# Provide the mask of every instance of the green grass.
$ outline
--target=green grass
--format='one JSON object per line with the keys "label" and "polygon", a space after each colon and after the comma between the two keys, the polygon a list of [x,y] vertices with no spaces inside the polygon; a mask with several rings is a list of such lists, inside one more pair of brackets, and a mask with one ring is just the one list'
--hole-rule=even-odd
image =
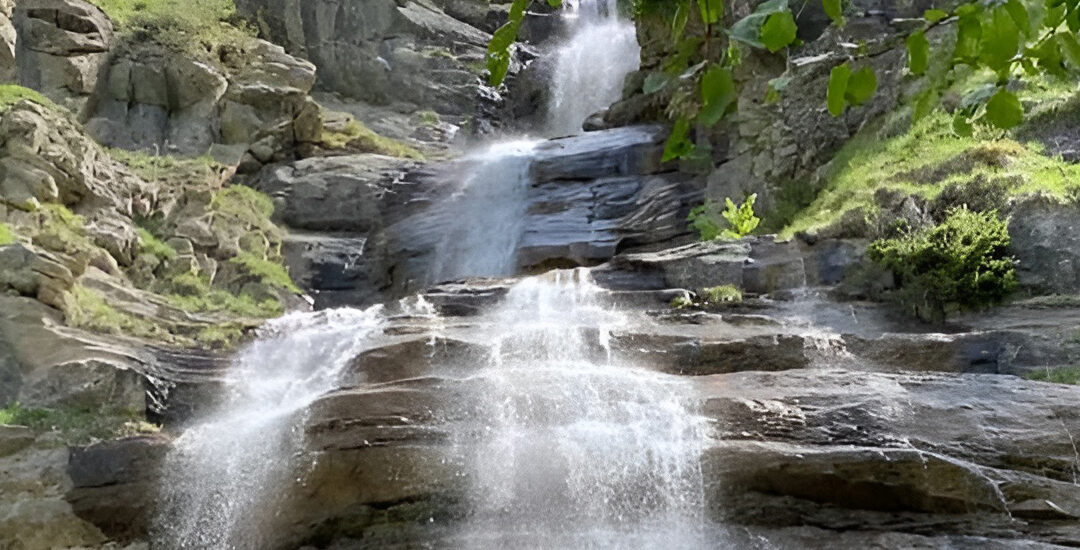
{"label": "green grass", "polygon": [[153,235],[148,230],[138,227],[137,232],[140,243],[140,251],[144,253],[149,253],[162,260],[167,260],[175,258],[177,254],[176,250]]}
{"label": "green grass", "polygon": [[234,0],[91,0],[113,20],[121,34],[133,34],[138,41],[152,40],[171,50],[196,54],[212,62],[214,56],[209,54],[216,46],[229,45],[240,47],[250,43],[256,33],[237,17]]}
{"label": "green grass", "polygon": [[714,305],[740,303],[743,301],[743,293],[736,287],[732,285],[721,285],[704,289],[701,297],[703,304]]}
{"label": "green grass", "polygon": [[218,177],[218,170],[224,167],[215,161],[208,154],[199,157],[187,158],[165,155],[155,155],[139,151],[129,151],[112,148],[108,150],[112,157],[122,163],[143,179],[153,182],[160,182],[168,184],[181,184],[189,182],[208,182]]}
{"label": "green grass", "polygon": [[269,260],[247,251],[242,251],[229,261],[243,267],[245,271],[258,278],[262,283],[298,294],[302,292],[292,280],[285,266],[280,263]]}
{"label": "green grass", "polygon": [[[779,212],[772,215],[787,222],[780,232],[780,238],[789,239],[799,232],[817,230],[837,223],[852,213],[873,217],[879,208],[874,195],[883,189],[959,206],[966,200],[992,199],[1003,200],[1040,192],[1064,201],[1080,190],[1080,166],[1044,154],[1043,144],[1013,139],[996,130],[978,128],[972,138],[953,135],[950,115],[940,111],[927,117],[899,135],[882,138],[878,129],[867,130],[852,139],[840,150],[826,169],[823,188],[815,195],[804,182],[791,182],[781,192]],[[1021,93],[1022,100],[1034,106],[1028,116],[1030,121],[1054,112],[1069,103],[1075,88],[1061,83],[1036,83]],[[902,117],[895,115],[879,126],[888,128],[899,124]],[[968,89],[982,82],[982,76],[968,80]],[[989,188],[997,197],[986,197]]]}
{"label": "green grass", "polygon": [[37,433],[54,432],[60,434],[63,442],[70,445],[79,445],[117,437],[156,432],[159,428],[144,421],[141,412],[135,411],[69,406],[47,408],[26,408],[16,402],[0,409],[0,425],[14,425],[25,426]]}
{"label": "green grass", "polygon": [[275,210],[272,198],[249,187],[238,185],[234,185],[225,188],[214,194],[210,204],[210,210],[218,214],[230,217],[248,227],[256,228],[266,231],[276,231],[275,227],[270,220]]}
{"label": "green grass", "polygon": [[101,294],[89,288],[76,284],[72,289],[72,300],[65,312],[66,321],[69,326],[109,334],[138,336],[137,337],[168,340],[169,335],[164,329],[148,321],[112,307]]}
{"label": "green grass", "polygon": [[16,243],[17,239],[11,226],[6,223],[0,223],[0,246],[5,246]]}
{"label": "green grass", "polygon": [[52,108],[56,108],[55,104],[37,91],[16,85],[0,85],[0,111],[3,111],[18,102],[24,100],[28,100],[46,107]]}
{"label": "green grass", "polygon": [[429,110],[422,110],[415,113],[418,120],[422,123],[431,126],[437,125],[441,122],[441,118],[437,112]]}
{"label": "green grass", "polygon": [[421,152],[399,141],[378,134],[357,120],[350,120],[342,132],[324,131],[322,145],[328,149],[346,149],[354,151],[380,154],[388,156],[421,160],[425,157]]}
{"label": "green grass", "polygon": [[1072,366],[1052,369],[1047,369],[1040,371],[1031,371],[1025,375],[1025,379],[1062,384],[1068,384],[1075,385],[1080,384],[1080,365],[1076,366]]}
{"label": "green grass", "polygon": [[92,250],[97,247],[86,234],[84,219],[60,204],[50,203],[39,206],[37,210],[37,229],[33,237],[33,243],[53,251],[70,254],[75,254]]}

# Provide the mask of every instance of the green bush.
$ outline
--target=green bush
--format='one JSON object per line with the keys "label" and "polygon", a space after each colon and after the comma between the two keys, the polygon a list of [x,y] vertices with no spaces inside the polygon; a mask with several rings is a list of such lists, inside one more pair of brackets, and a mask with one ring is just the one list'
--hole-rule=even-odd
{"label": "green bush", "polygon": [[944,222],[927,230],[912,232],[897,238],[876,240],[869,248],[869,258],[893,272],[899,290],[893,295],[920,319],[943,322],[948,311],[978,309],[1001,302],[1016,286],[1015,261],[1006,253],[1010,242],[1007,220],[1000,219],[996,211],[976,212],[963,207],[951,210]]}
{"label": "green bush", "polygon": [[[738,240],[752,233],[759,226],[761,219],[756,216],[754,210],[757,195],[752,193],[741,205],[737,205],[729,198],[725,199],[725,209],[720,212],[714,203],[708,202],[692,210],[688,216],[688,220],[693,228],[699,232],[700,238],[704,241],[709,241],[721,238],[732,240]],[[727,228],[722,228],[721,219],[726,221]]]}

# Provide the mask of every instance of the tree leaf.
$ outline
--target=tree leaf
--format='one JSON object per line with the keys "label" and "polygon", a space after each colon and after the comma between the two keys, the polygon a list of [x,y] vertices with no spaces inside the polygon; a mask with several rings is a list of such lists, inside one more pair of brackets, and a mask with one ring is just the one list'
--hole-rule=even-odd
{"label": "tree leaf", "polygon": [[980,42],[980,51],[979,60],[992,70],[997,71],[1008,66],[1013,58],[1017,53],[1020,44],[1018,28],[1006,9],[1002,8],[995,8],[987,24],[982,26],[982,34]]}
{"label": "tree leaf", "polygon": [[486,64],[489,74],[489,84],[492,86],[499,86],[504,81],[510,65],[510,54],[505,52],[492,52],[488,54]]}
{"label": "tree leaf", "polygon": [[563,4],[563,0],[548,0],[548,3],[550,7],[557,9],[561,8]]}
{"label": "tree leaf", "polygon": [[1009,0],[1005,3],[1004,7],[1012,19],[1020,33],[1026,36],[1031,34],[1032,30],[1029,15],[1027,9],[1020,0]]}
{"label": "tree leaf", "polygon": [[906,40],[909,62],[908,67],[912,74],[919,75],[923,75],[929,67],[929,43],[923,31],[919,30],[910,35]]}
{"label": "tree leaf", "polygon": [[733,75],[731,69],[713,63],[702,77],[700,89],[703,102],[703,106],[697,120],[702,124],[710,127],[719,122],[735,103],[737,96]]}
{"label": "tree leaf", "polygon": [[766,49],[774,53],[790,45],[796,38],[798,28],[792,14],[789,10],[785,10],[774,13],[767,18],[761,28],[761,33],[760,38]]}
{"label": "tree leaf", "polygon": [[1023,120],[1024,113],[1022,105],[1016,95],[1002,87],[987,103],[985,117],[991,124],[1001,129],[1006,130],[1010,129],[1020,124]]}
{"label": "tree leaf", "polygon": [[877,80],[875,72],[869,67],[862,67],[850,75],[847,85],[845,96],[849,103],[853,105],[862,105],[872,98],[877,88]]}
{"label": "tree leaf", "polygon": [[914,105],[912,111],[912,124],[916,123],[931,113],[939,100],[939,92],[932,86],[919,96]]}
{"label": "tree leaf", "polygon": [[693,145],[688,138],[690,127],[690,121],[685,116],[677,120],[669,137],[666,143],[661,162],[665,162],[686,156],[693,150]]}
{"label": "tree leaf", "polygon": [[842,0],[822,0],[823,4],[824,10],[833,22],[839,26],[842,26],[844,22],[842,7]]}
{"label": "tree leaf", "polygon": [[678,2],[672,22],[672,30],[673,40],[676,44],[681,40],[687,24],[689,12],[689,0],[682,0]]}
{"label": "tree leaf", "polygon": [[950,15],[947,12],[939,9],[929,9],[924,12],[923,17],[930,23],[935,23],[944,19]]}
{"label": "tree leaf", "polygon": [[783,11],[790,11],[787,0],[769,0],[758,5],[754,12],[735,23],[727,32],[732,39],[757,48],[765,49],[766,47],[761,38],[762,28],[764,24],[771,15]]}
{"label": "tree leaf", "polygon": [[660,72],[656,73],[650,73],[644,81],[642,90],[647,96],[658,92],[665,88],[673,78],[673,77],[665,73]]}
{"label": "tree leaf", "polygon": [[1075,69],[1080,69],[1080,43],[1075,35],[1070,33],[1058,33],[1055,37],[1060,46],[1060,50],[1064,56]]}
{"label": "tree leaf", "polygon": [[837,117],[843,114],[846,106],[846,101],[845,96],[851,74],[851,69],[847,62],[832,69],[828,85],[827,98],[827,104],[828,110],[832,116]]}
{"label": "tree leaf", "polygon": [[971,137],[973,134],[973,126],[967,118],[965,114],[958,112],[953,116],[952,129],[955,134],[961,137]]}
{"label": "tree leaf", "polygon": [[979,52],[979,46],[982,35],[982,27],[977,15],[966,15],[959,18],[957,22],[957,39],[955,49],[955,57],[960,60],[969,62],[978,58]]}
{"label": "tree leaf", "polygon": [[723,0],[697,0],[698,6],[702,21],[707,25],[712,25],[721,21],[723,13]]}

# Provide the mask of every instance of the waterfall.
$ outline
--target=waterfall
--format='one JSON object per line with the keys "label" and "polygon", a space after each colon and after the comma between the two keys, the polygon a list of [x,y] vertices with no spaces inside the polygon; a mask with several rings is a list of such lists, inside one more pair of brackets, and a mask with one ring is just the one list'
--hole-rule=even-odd
{"label": "waterfall", "polygon": [[433,264],[429,270],[428,284],[468,277],[493,277],[514,275],[516,271],[516,252],[523,233],[529,183],[530,154],[537,141],[522,139],[494,144],[468,156],[465,161],[473,163],[461,189],[446,201],[437,214],[441,219],[434,227],[446,228],[444,234],[439,237]]}
{"label": "waterfall", "polygon": [[700,459],[707,426],[687,400],[691,393],[680,380],[611,360],[610,331],[633,322],[629,315],[604,306],[604,291],[592,283],[586,270],[576,270],[527,279],[513,287],[493,316],[499,332],[495,334],[488,363],[475,377],[482,427],[462,436],[471,483],[472,516],[465,527],[463,546],[482,548],[547,548],[702,547],[704,501]]}
{"label": "waterfall", "polygon": [[341,370],[368,344],[384,321],[383,308],[378,306],[365,310],[334,310],[311,314],[294,314],[269,322],[262,330],[260,339],[241,352],[226,381],[228,393],[217,411],[176,439],[164,463],[159,512],[152,538],[162,547],[180,549],[234,548],[255,549],[267,547],[264,537],[273,537],[272,529],[266,528],[280,493],[292,486],[294,459],[302,449],[303,435],[298,425],[305,408],[317,398],[336,387]]}
{"label": "waterfall", "polygon": [[547,134],[554,137],[581,133],[583,123],[590,115],[606,108],[621,97],[624,77],[639,67],[640,52],[634,23],[620,16],[617,6],[618,0],[566,0],[561,17],[568,37],[562,46],[556,51],[551,80],[552,93],[548,107]]}

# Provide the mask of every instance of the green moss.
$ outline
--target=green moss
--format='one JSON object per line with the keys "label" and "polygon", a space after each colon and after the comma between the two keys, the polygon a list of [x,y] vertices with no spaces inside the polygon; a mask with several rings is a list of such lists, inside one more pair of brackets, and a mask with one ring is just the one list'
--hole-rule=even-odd
{"label": "green moss", "polygon": [[72,406],[45,408],[25,408],[16,402],[0,409],[0,425],[14,425],[25,426],[38,433],[57,432],[65,444],[72,445],[88,444],[96,440],[101,440],[141,433],[152,433],[158,431],[158,427],[145,422],[140,411],[106,408],[96,408]]}
{"label": "green moss", "polygon": [[24,100],[28,100],[50,108],[56,108],[56,105],[37,91],[17,85],[0,85],[0,111],[3,111],[18,102]]}
{"label": "green moss", "polygon": [[272,300],[258,301],[250,296],[244,295],[238,296],[226,291],[211,288],[203,282],[199,290],[189,294],[169,294],[165,296],[172,306],[186,311],[196,313],[227,313],[250,319],[263,319],[278,316],[283,312],[283,307],[280,301]]}
{"label": "green moss", "polygon": [[743,294],[738,288],[732,285],[722,285],[703,289],[702,302],[708,305],[713,305],[741,303],[743,299]]}
{"label": "green moss", "polygon": [[1069,366],[1066,367],[1036,371],[1032,371],[1026,374],[1025,378],[1031,380],[1042,381],[1054,383],[1075,385],[1080,384],[1080,366]]}
{"label": "green moss", "polygon": [[417,150],[401,142],[378,134],[367,127],[359,121],[350,120],[342,132],[324,131],[321,144],[328,149],[346,149],[355,151],[373,153],[402,158],[423,159],[424,155]]}
{"label": "green moss", "polygon": [[678,296],[673,298],[671,303],[671,307],[675,309],[684,309],[694,306],[693,301],[689,297],[685,296]]}
{"label": "green moss", "polygon": [[264,284],[277,288],[286,290],[298,294],[302,292],[292,280],[285,266],[278,262],[271,261],[249,252],[243,251],[229,261],[243,267],[245,271],[257,278]]}
{"label": "green moss", "polygon": [[17,239],[11,226],[5,223],[0,223],[0,246],[5,246],[16,243]]}
{"label": "green moss", "polygon": [[170,341],[169,335],[165,330],[145,320],[114,308],[98,292],[76,283],[71,292],[72,298],[65,312],[66,321],[69,326],[110,334],[119,334]]}
{"label": "green moss", "polygon": [[151,254],[162,260],[169,260],[175,258],[177,254],[176,250],[153,235],[148,230],[138,227],[137,232],[140,243],[140,252]]}
{"label": "green moss", "polygon": [[240,323],[221,323],[221,324],[209,326],[201,330],[196,337],[196,340],[203,345],[213,348],[230,348],[241,340],[249,327],[250,326]]}

